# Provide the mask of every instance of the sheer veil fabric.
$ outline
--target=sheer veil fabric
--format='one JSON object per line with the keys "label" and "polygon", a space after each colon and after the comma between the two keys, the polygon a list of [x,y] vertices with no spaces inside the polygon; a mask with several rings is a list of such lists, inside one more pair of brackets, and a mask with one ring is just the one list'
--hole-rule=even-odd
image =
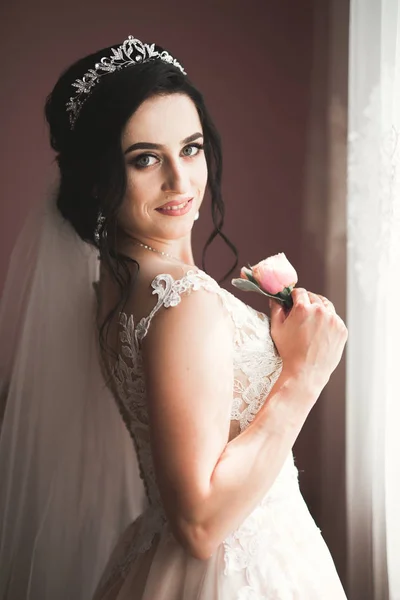
{"label": "sheer veil fabric", "polygon": [[0,600],[19,600],[86,600],[91,597],[114,544],[122,531],[141,512],[144,494],[132,443],[101,373],[95,325],[96,301],[93,283],[98,279],[99,263],[95,249],[82,241],[59,213],[53,200],[47,200],[30,214],[20,234],[12,254],[0,307],[0,405],[3,418],[0,435]]}
{"label": "sheer veil fabric", "polygon": [[347,283],[349,342],[347,350],[347,409],[346,420],[348,555],[348,579],[349,595],[353,598],[400,600],[400,465],[399,461],[400,449],[399,423],[400,419],[399,362],[400,314],[398,306],[400,291],[399,267],[400,263],[400,0],[352,0],[350,15],[349,118],[348,173],[348,224]]}

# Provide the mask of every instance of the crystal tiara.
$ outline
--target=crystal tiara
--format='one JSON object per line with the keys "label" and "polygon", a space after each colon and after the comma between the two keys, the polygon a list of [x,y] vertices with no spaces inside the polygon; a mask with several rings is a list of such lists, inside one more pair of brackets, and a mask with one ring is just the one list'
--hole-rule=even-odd
{"label": "crystal tiara", "polygon": [[186,74],[181,64],[166,51],[158,52],[155,48],[155,43],[150,45],[142,42],[130,35],[117,49],[111,48],[112,56],[108,57],[103,57],[100,62],[96,63],[94,69],[89,69],[81,79],[76,79],[72,86],[77,89],[75,93],[66,104],[66,110],[69,114],[70,128],[74,129],[75,123],[83,106],[90,94],[93,88],[99,81],[102,76],[120,69],[141,63],[147,62],[152,59],[158,59],[171,64],[180,69],[185,76]]}

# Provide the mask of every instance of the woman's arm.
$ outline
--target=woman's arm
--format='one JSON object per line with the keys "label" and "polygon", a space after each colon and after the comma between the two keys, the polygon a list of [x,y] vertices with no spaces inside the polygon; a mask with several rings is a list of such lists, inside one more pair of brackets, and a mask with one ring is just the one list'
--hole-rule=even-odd
{"label": "woman's arm", "polygon": [[230,413],[233,396],[233,344],[231,320],[217,295],[201,289],[183,298],[179,307],[163,309],[157,314],[143,343],[143,350],[153,454],[157,479],[165,509],[175,536],[190,554],[201,559],[207,559],[228,534],[241,524],[268,491],[278,474],[294,443],[311,407],[319,396],[320,391],[283,371],[273,387],[266,402],[248,428],[228,444]]}
{"label": "woman's arm", "polygon": [[198,558],[208,558],[229,533],[239,526],[266,494],[278,475],[307,417],[309,410],[305,410],[305,405],[311,408],[320,394],[302,385],[300,379],[292,376],[283,371],[272,388],[265,403],[249,426],[226,446],[219,459],[211,476],[209,487],[205,495],[204,504],[198,506],[197,521],[188,524],[188,531],[193,547],[200,550]]}

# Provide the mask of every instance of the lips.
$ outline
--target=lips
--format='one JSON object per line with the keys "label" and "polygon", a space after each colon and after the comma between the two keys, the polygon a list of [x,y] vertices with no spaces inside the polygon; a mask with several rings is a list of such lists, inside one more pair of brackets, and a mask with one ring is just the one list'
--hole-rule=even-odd
{"label": "lips", "polygon": [[165,216],[172,217],[178,217],[186,214],[190,212],[194,201],[194,199],[192,198],[184,202],[167,207],[161,207],[156,209],[159,213]]}
{"label": "lips", "polygon": [[162,209],[170,207],[178,206],[182,204],[186,204],[188,201],[193,199],[193,197],[185,197],[183,198],[171,201],[159,207],[158,208],[158,209]]}

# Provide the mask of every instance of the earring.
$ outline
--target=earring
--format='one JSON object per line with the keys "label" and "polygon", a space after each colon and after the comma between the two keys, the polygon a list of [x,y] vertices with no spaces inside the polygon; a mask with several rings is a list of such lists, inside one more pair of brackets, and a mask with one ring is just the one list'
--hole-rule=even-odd
{"label": "earring", "polygon": [[97,244],[99,244],[100,236],[100,235],[105,219],[105,218],[100,210],[97,219],[97,223],[94,234],[94,238]]}
{"label": "earring", "polygon": [[195,215],[194,220],[198,220],[199,218],[199,214],[200,216],[199,210],[198,210]]}

